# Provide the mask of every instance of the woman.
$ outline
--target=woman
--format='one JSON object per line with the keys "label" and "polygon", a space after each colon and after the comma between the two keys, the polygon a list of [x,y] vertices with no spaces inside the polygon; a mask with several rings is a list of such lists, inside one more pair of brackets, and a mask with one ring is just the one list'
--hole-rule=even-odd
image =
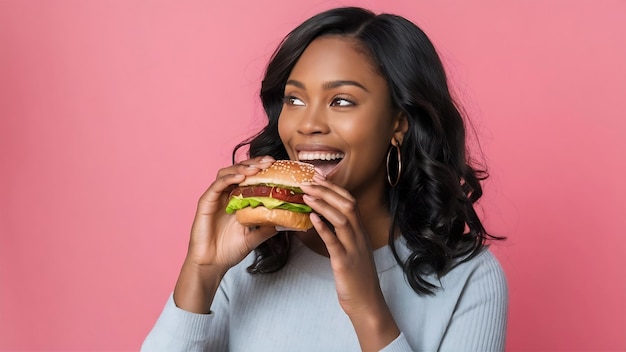
{"label": "woman", "polygon": [[[251,159],[223,168],[199,202],[186,258],[173,293],[142,349],[146,351],[307,351],[414,351],[503,351],[507,308],[506,279],[497,261],[485,246],[489,237],[472,206],[481,197],[480,173],[467,164],[464,123],[450,96],[443,67],[432,44],[421,30],[401,16],[377,15],[359,8],[339,8],[316,15],[291,32],[273,55],[262,84],[261,98],[269,120],[267,126],[248,142]],[[306,232],[278,231],[272,228],[247,229],[224,211],[230,189],[271,164],[274,159],[305,160],[318,166],[319,173],[311,183],[302,185],[305,203],[314,210],[311,216],[314,228]]]}

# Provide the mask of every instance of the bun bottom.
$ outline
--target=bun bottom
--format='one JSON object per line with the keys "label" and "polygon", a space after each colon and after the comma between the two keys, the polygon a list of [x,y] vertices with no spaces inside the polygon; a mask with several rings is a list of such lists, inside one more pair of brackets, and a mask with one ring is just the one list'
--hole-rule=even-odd
{"label": "bun bottom", "polygon": [[282,209],[269,209],[262,206],[258,206],[254,208],[248,207],[235,211],[236,219],[240,224],[247,226],[277,226],[283,228],[304,231],[309,229],[313,226],[310,220],[309,213],[300,213]]}

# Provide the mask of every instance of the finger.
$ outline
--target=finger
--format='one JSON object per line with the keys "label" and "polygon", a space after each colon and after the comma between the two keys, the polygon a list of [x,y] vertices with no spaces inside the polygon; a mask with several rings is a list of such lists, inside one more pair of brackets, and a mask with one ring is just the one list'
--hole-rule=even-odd
{"label": "finger", "polygon": [[218,201],[225,193],[229,188],[240,183],[245,179],[245,175],[241,174],[228,174],[222,177],[218,177],[215,181],[206,191],[201,197],[199,202],[201,205],[210,203]]}
{"label": "finger", "polygon": [[[226,191],[229,187],[233,187],[237,184],[242,183],[246,176],[251,176],[257,174],[261,170],[270,166],[273,162],[273,158],[269,157],[258,157],[258,158],[247,160],[241,163],[221,169],[218,172],[215,182],[211,185],[210,190],[218,194]],[[233,179],[233,175],[240,175]]]}
{"label": "finger", "polygon": [[343,197],[352,201],[354,201],[355,200],[353,196],[344,188],[337,185],[329,181],[324,177],[320,176],[316,174],[317,175],[314,175],[313,179],[316,184],[320,185],[332,190]]}
{"label": "finger", "polygon": [[255,175],[261,170],[270,166],[275,160],[270,156],[260,156],[219,170],[216,179],[200,198],[198,210],[203,213],[208,213],[214,210],[210,205],[214,202],[218,202],[225,194],[230,192],[234,187],[245,180],[245,177]]}
{"label": "finger", "polygon": [[268,226],[259,226],[261,227],[256,227],[250,230],[246,236],[246,241],[248,248],[250,251],[256,248],[261,244],[278,233],[278,232],[274,227]]}
{"label": "finger", "polygon": [[252,175],[256,173],[260,170],[269,167],[275,160],[270,156],[261,156],[255,158],[249,159],[225,168],[223,168],[218,171],[217,178],[230,174],[240,173],[248,176]]}
{"label": "finger", "polygon": [[[334,226],[341,225],[341,223],[336,223],[332,220],[341,221],[348,219],[352,225],[357,225],[356,221],[358,221],[356,200],[345,190],[337,186],[331,188],[324,184],[304,184],[301,187],[305,193],[309,202],[311,202],[310,206],[317,212],[333,223]],[[324,202],[316,201],[319,200]]]}
{"label": "finger", "polygon": [[[349,244],[355,242],[355,229],[357,229],[359,225],[357,216],[355,214],[355,210],[348,210],[351,208],[345,205],[337,207],[337,203],[341,202],[341,198],[345,201],[345,198],[338,197],[332,197],[328,195],[325,199],[316,198],[308,194],[306,194],[302,197],[306,204],[310,206],[318,215],[324,217],[334,228],[334,235],[345,247],[353,247]],[[328,201],[329,198],[335,201]],[[326,229],[329,226],[324,225]]]}
{"label": "finger", "polygon": [[311,213],[310,216],[311,221],[315,229],[325,244],[329,254],[331,257],[336,257],[340,255],[345,254],[346,250],[344,246],[337,236],[329,227],[319,215],[315,213]]}
{"label": "finger", "polygon": [[239,164],[250,165],[266,165],[268,166],[272,164],[275,160],[272,156],[266,155],[264,156],[260,156],[245,160],[240,162]]}

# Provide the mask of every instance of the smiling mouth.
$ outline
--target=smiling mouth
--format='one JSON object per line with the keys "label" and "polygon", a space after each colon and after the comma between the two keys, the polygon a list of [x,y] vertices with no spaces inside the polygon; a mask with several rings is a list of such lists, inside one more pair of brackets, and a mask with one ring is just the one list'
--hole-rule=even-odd
{"label": "smiling mouth", "polygon": [[306,151],[302,151],[298,153],[298,160],[312,164],[322,172],[324,176],[329,176],[337,167],[346,154],[337,152]]}

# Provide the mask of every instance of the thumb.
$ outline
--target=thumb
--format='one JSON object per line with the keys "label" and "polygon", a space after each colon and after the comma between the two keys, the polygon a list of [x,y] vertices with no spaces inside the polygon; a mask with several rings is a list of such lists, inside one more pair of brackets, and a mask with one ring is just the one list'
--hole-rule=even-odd
{"label": "thumb", "polygon": [[249,228],[249,231],[247,235],[247,241],[250,249],[254,249],[258,247],[262,243],[264,242],[278,233],[275,227],[271,226],[258,226],[256,227]]}

